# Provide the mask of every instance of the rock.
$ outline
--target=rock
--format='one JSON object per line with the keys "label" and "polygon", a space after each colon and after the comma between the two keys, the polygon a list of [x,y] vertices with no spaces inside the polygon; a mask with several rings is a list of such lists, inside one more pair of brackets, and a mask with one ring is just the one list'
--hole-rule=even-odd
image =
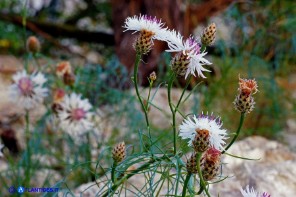
{"label": "rock", "polygon": [[274,196],[293,196],[296,192],[296,154],[292,152],[285,146],[275,141],[271,141],[264,138],[263,137],[253,136],[238,142],[233,145],[228,152],[231,154],[255,159],[260,157],[260,161],[250,161],[234,158],[229,156],[225,156],[223,161],[226,165],[223,165],[223,176],[229,176],[231,177],[222,182],[217,184],[211,188],[211,193],[215,196],[219,195],[222,196],[241,196],[239,190],[240,186],[244,188],[248,185],[255,188],[258,191],[265,191]]}
{"label": "rock", "polygon": [[[296,154],[292,152],[285,146],[275,141],[268,140],[262,137],[254,136],[245,139],[234,144],[228,152],[231,154],[252,158],[260,158],[260,161],[251,161],[234,158],[226,155],[223,158],[223,176],[230,176],[227,179],[210,187],[210,193],[214,196],[229,197],[238,197],[242,196],[239,191],[242,186],[244,188],[248,185],[255,188],[257,191],[268,192],[273,197],[294,196],[296,192]],[[100,188],[93,182],[87,183],[80,186],[74,190],[75,195],[79,196],[81,193],[84,196],[93,196],[97,195],[104,185],[105,175],[102,178],[98,180]],[[125,185],[128,189],[126,194],[123,196],[135,196],[134,192],[143,187],[145,183],[145,178],[142,173],[132,177]],[[163,195],[166,194],[168,188],[166,183],[164,183],[159,195]],[[154,182],[158,181],[161,175],[157,174],[154,178]],[[181,187],[178,192],[181,193],[182,189]]]}

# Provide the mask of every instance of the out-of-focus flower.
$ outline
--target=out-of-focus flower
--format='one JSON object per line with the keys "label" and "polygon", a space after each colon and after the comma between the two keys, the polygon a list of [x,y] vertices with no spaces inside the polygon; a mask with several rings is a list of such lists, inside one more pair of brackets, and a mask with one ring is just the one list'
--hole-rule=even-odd
{"label": "out-of-focus flower", "polygon": [[93,113],[89,110],[91,110],[92,106],[88,100],[89,99],[82,99],[80,94],[72,93],[70,95],[66,95],[64,99],[60,104],[61,104],[62,110],[58,111],[58,115],[60,122],[60,127],[66,132],[70,135],[79,135],[83,134],[93,128],[93,124],[92,119]]}
{"label": "out-of-focus flower", "polygon": [[29,110],[33,108],[38,104],[41,104],[48,93],[48,89],[42,86],[44,85],[44,84],[47,80],[43,74],[39,72],[37,74],[36,72],[30,75],[27,74],[26,71],[21,71],[12,76],[14,83],[14,84],[9,87],[9,92],[11,99],[21,107],[25,109],[25,110]]}
{"label": "out-of-focus flower", "polygon": [[243,79],[239,77],[239,87],[238,89],[239,93],[235,99],[235,101],[233,102],[235,106],[235,109],[242,113],[246,113],[244,112],[250,113],[254,108],[255,103],[252,95],[256,93],[258,91],[258,87],[257,83],[255,79]]}
{"label": "out-of-focus flower", "polygon": [[30,36],[27,40],[26,45],[27,51],[31,52],[32,53],[36,53],[40,51],[41,46],[39,40],[34,36]]}
{"label": "out-of-focus flower", "polygon": [[243,196],[244,197],[271,197],[271,195],[270,195],[265,192],[261,194],[255,191],[254,188],[251,188],[248,186],[247,185],[245,190],[241,188],[240,190]]}
{"label": "out-of-focus flower", "polygon": [[2,144],[0,144],[0,157],[3,157],[2,149],[4,148],[4,145]]}
{"label": "out-of-focus flower", "polygon": [[203,45],[208,46],[212,45],[214,43],[216,36],[216,25],[217,24],[213,23],[211,24],[207,27],[204,30],[202,35],[201,36],[201,41]]}
{"label": "out-of-focus flower", "polygon": [[62,110],[62,107],[60,103],[63,101],[66,94],[64,90],[62,89],[56,89],[53,93],[53,100],[52,109],[54,113],[58,113],[59,110]]}
{"label": "out-of-focus flower", "polygon": [[[221,129],[222,125],[222,122],[220,118],[212,115],[199,114],[201,115],[195,116],[191,119],[192,118],[185,119],[181,125],[180,126],[180,131],[179,136],[183,139],[189,139],[188,145],[191,146],[193,145],[193,141],[200,140],[200,141],[204,141],[206,142],[201,142],[201,144],[207,144],[207,139],[209,142],[209,146],[214,148],[218,150],[222,150],[225,143],[224,139],[227,139],[227,134],[225,129]],[[199,144],[196,141],[195,144]],[[208,138],[205,136],[209,136]],[[200,139],[195,139],[198,138]]]}
{"label": "out-of-focus flower", "polygon": [[153,45],[153,39],[165,41],[167,36],[167,28],[163,28],[164,24],[165,23],[162,23],[160,19],[158,19],[155,17],[145,15],[142,15],[138,16],[128,17],[125,22],[123,27],[126,29],[123,31],[131,30],[135,32],[140,32],[140,34],[137,38],[134,44],[134,47],[137,52],[141,54],[146,54],[152,49]]}
{"label": "out-of-focus flower", "polygon": [[169,48],[166,52],[177,52],[177,53],[173,58],[171,62],[172,70],[179,76],[184,76],[185,74],[185,79],[187,78],[189,74],[195,75],[196,77],[195,72],[197,72],[197,75],[202,77],[205,78],[204,74],[202,73],[205,71],[210,72],[210,71],[204,68],[203,65],[209,65],[212,63],[203,57],[208,53],[200,51],[201,47],[200,43],[199,43],[192,37],[189,38],[184,41],[183,38],[180,33],[173,30],[168,32],[167,41]]}
{"label": "out-of-focus flower", "polygon": [[66,74],[71,74],[72,72],[72,68],[70,62],[66,61],[61,61],[63,62],[58,63],[56,67],[56,73],[59,77],[63,77]]}
{"label": "out-of-focus flower", "polygon": [[112,151],[112,156],[114,161],[119,162],[123,161],[126,155],[126,149],[125,144],[126,143],[122,142],[118,144],[117,144]]}
{"label": "out-of-focus flower", "polygon": [[202,158],[201,161],[201,167],[203,178],[208,181],[213,179],[218,175],[220,167],[221,153],[220,151],[214,148],[209,148],[205,153]]}

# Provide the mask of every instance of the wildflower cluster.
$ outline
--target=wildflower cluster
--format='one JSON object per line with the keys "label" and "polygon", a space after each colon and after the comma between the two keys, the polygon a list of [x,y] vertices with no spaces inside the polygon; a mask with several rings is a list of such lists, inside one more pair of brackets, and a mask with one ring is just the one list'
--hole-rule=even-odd
{"label": "wildflower cluster", "polygon": [[[239,93],[234,102],[235,107],[241,114],[240,125],[231,140],[228,144],[227,139],[232,137],[223,126],[221,118],[211,113],[183,114],[178,107],[185,102],[184,93],[191,81],[192,76],[206,78],[205,72],[211,72],[205,67],[212,63],[204,57],[207,55],[206,46],[213,45],[216,35],[216,25],[213,23],[203,31],[199,39],[192,36],[185,38],[177,31],[168,29],[160,19],[145,15],[127,17],[123,27],[125,31],[131,30],[139,33],[133,45],[136,52],[136,56],[132,80],[135,86],[136,95],[141,105],[141,109],[145,116],[145,130],[140,132],[141,142],[142,147],[140,153],[133,149],[131,154],[126,150],[130,147],[123,141],[115,145],[112,149],[107,148],[108,156],[112,162],[108,168],[101,167],[98,160],[94,171],[92,165],[91,150],[87,149],[88,162],[88,169],[91,173],[92,178],[97,176],[97,169],[101,168],[101,173],[108,179],[104,187],[99,190],[98,196],[111,196],[119,192],[129,178],[137,174],[144,174],[149,183],[149,190],[154,191],[160,181],[154,182],[156,172],[162,175],[163,179],[174,183],[174,189],[169,191],[167,195],[172,195],[185,197],[189,191],[191,196],[203,194],[211,196],[208,190],[209,185],[223,180],[222,170],[223,166],[221,160],[224,153],[230,148],[237,138],[243,124],[245,113],[250,113],[254,108],[255,103],[253,96],[259,89],[255,80],[243,79],[239,78]],[[11,99],[25,111],[27,148],[26,157],[29,163],[32,151],[29,145],[30,137],[29,116],[32,110],[45,103],[48,110],[48,126],[55,129],[48,129],[54,132],[62,130],[67,136],[79,139],[85,136],[90,140],[89,133],[97,129],[96,114],[97,109],[91,104],[90,100],[76,91],[77,79],[75,75],[75,70],[69,61],[63,61],[54,66],[53,73],[43,72],[39,65],[32,73],[27,67],[12,76],[13,83],[9,88]],[[153,99],[151,95],[151,89],[159,79],[155,71],[147,76],[149,83],[149,90],[147,98],[141,96],[138,85],[138,70],[142,56],[147,54],[151,51],[156,40],[166,42],[168,47],[165,51],[172,54],[170,65],[171,69],[167,88],[168,104],[171,111],[172,141],[169,148],[159,146],[158,141],[153,135],[148,114],[150,109],[153,105]],[[186,84],[177,103],[173,104],[171,91],[176,77],[185,77]],[[30,37],[27,41],[27,50],[31,53],[35,54],[40,52],[41,47],[40,43],[36,37]],[[260,194],[248,188],[240,191],[244,197],[271,197],[266,193]],[[186,163],[182,160],[187,156],[177,139],[183,140],[188,146],[190,156]],[[177,125],[176,116],[179,112],[184,118],[181,124]],[[0,157],[4,156],[1,151],[4,146],[0,144]],[[31,182],[28,174],[25,178],[27,183]],[[44,101],[51,102],[48,107]],[[171,177],[177,181],[170,181]],[[164,174],[170,174],[166,178]],[[97,181],[96,186],[100,187]],[[165,169],[166,173],[161,172]],[[195,192],[196,187],[199,191]],[[193,183],[198,182],[196,186]]]}
{"label": "wildflower cluster", "polygon": [[[151,51],[155,40],[166,42],[168,47],[166,51],[173,54],[173,56],[170,64],[172,72],[168,86],[168,101],[172,114],[172,120],[174,155],[178,155],[177,148],[176,112],[178,112],[178,108],[183,98],[184,92],[188,85],[192,76],[206,77],[204,72],[211,72],[203,66],[212,64],[204,57],[207,53],[205,50],[207,46],[213,45],[216,35],[216,25],[213,23],[204,29],[199,39],[192,36],[185,38],[177,31],[168,29],[161,20],[146,15],[127,17],[124,26],[124,31],[131,30],[139,33],[133,46],[137,54],[135,65],[133,83],[134,81],[138,99],[142,106],[142,109],[145,115],[150,140],[150,146],[154,146],[151,137],[149,120],[147,114],[149,112],[148,108],[149,98],[145,99],[141,97],[138,89],[137,78],[138,67],[141,57]],[[188,141],[188,145],[193,150],[186,164],[187,175],[183,187],[182,196],[186,196],[188,184],[193,174],[198,174],[200,186],[199,194],[203,192],[209,197],[210,195],[207,188],[208,182],[213,180],[218,177],[221,167],[221,157],[232,145],[240,132],[244,117],[245,112],[250,112],[254,107],[254,101],[252,94],[257,93],[257,84],[255,80],[243,79],[239,78],[239,94],[234,102],[236,109],[241,112],[241,120],[237,131],[229,144],[225,148],[226,141],[229,137],[226,130],[222,128],[222,122],[220,117],[217,117],[212,114],[203,114],[188,116],[179,127],[179,137]],[[183,91],[183,93],[179,100],[177,105],[174,105],[171,100],[171,89],[175,78],[180,76],[187,79],[187,84]],[[151,83],[156,79],[153,72],[149,77]],[[115,163],[117,159],[114,155],[114,151],[119,149],[115,147],[113,151],[113,156]],[[116,181],[114,186],[116,189]],[[150,95],[151,86],[149,92]]]}

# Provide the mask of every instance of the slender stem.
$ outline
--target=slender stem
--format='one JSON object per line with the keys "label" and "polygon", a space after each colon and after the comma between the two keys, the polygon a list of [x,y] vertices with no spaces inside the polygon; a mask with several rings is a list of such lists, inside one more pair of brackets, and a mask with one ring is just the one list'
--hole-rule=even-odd
{"label": "slender stem", "polygon": [[188,173],[185,180],[182,193],[182,197],[185,197],[186,196],[186,192],[189,181],[192,175],[192,173]]}
{"label": "slender stem", "polygon": [[115,173],[115,170],[117,166],[117,162],[115,161],[114,161],[111,172],[111,179],[114,185],[116,181]]}
{"label": "slender stem", "polygon": [[[106,191],[104,195],[102,195],[102,197],[106,197],[108,196],[113,194],[120,185],[124,183],[124,181],[144,170],[148,168],[149,166],[155,162],[170,158],[171,157],[175,155],[164,155],[161,157],[157,158],[153,157],[151,160],[139,167],[139,168],[132,171],[128,174],[123,177],[113,185],[110,189],[110,190]],[[110,193],[111,190],[111,194]]]}
{"label": "slender stem", "polygon": [[171,93],[172,85],[175,79],[175,75],[176,74],[172,73],[168,84],[168,104],[169,102],[170,109],[172,113],[172,119],[173,123],[172,121],[173,126],[172,124],[173,130],[173,134],[174,150],[174,154],[176,155],[177,146],[176,143],[176,113],[173,107],[173,105],[171,99]]}
{"label": "slender stem", "polygon": [[245,113],[241,113],[239,125],[237,130],[233,138],[226,148],[222,152],[223,155],[232,145],[236,140],[239,134],[244,121]]}
{"label": "slender stem", "polygon": [[141,98],[138,88],[138,76],[137,78],[138,73],[138,69],[141,58],[141,54],[139,53],[137,53],[134,67],[134,76],[133,81],[135,86],[136,94],[140,103],[141,103],[142,109],[145,115],[146,125],[147,125],[148,133],[150,141],[150,146],[152,146],[152,140],[150,130],[150,125],[148,117],[148,110],[145,106]]}
{"label": "slender stem", "polygon": [[192,76],[191,74],[189,78],[186,82],[186,84],[183,90],[180,98],[175,108],[175,114],[178,110],[178,108],[181,102],[186,90],[187,90],[188,87],[190,83]]}
{"label": "slender stem", "polygon": [[153,82],[154,81],[150,81],[149,84],[149,88],[147,100],[146,106],[147,112],[149,108],[149,102],[152,88]]}
{"label": "slender stem", "polygon": [[26,184],[29,184],[30,182],[30,174],[31,158],[31,148],[29,143],[30,141],[30,136],[29,119],[29,112],[30,111],[26,110],[25,119],[26,124],[25,131],[26,144],[27,148],[26,155],[25,159],[26,157],[25,163],[26,161],[25,181]]}
{"label": "slender stem", "polygon": [[207,196],[210,197],[210,195],[206,187],[206,184],[203,178],[200,166],[200,160],[202,155],[203,154],[199,152],[198,154],[197,152],[196,159],[197,165],[197,169],[200,180],[200,182],[205,191]]}

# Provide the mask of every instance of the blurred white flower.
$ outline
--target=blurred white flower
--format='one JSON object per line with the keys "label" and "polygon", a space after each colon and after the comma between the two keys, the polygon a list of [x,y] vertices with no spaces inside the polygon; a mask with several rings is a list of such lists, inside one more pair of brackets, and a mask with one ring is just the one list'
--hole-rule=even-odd
{"label": "blurred white flower", "polygon": [[93,114],[90,110],[91,110],[92,106],[88,100],[89,99],[82,99],[80,94],[72,93],[70,95],[66,95],[63,101],[60,103],[62,107],[62,110],[59,110],[57,115],[58,115],[60,121],[60,125],[61,129],[68,133],[70,135],[80,135],[92,129],[93,128],[93,124],[92,120]]}
{"label": "blurred white flower", "polygon": [[[185,75],[185,79],[187,78],[189,74],[195,75],[196,77],[195,72],[197,72],[198,76],[205,78],[205,77],[203,73],[205,71],[210,72],[210,71],[204,68],[203,65],[208,65],[213,64],[206,59],[203,57],[208,53],[206,52],[199,51],[201,50],[201,45],[197,40],[192,37],[190,37],[184,41],[183,37],[180,33],[173,30],[174,31],[168,31],[167,34],[166,40],[168,44],[169,49],[165,51],[170,52],[178,52],[180,53],[176,55],[174,60],[172,64],[173,70],[179,70],[178,67],[179,65],[183,65],[184,69],[186,69],[186,71],[185,72],[181,71],[178,75]],[[179,61],[190,61],[187,63],[179,63]],[[184,56],[186,57],[182,57],[182,55]],[[186,65],[184,68],[184,64]]]}
{"label": "blurred white flower", "polygon": [[14,82],[9,88],[9,94],[12,100],[16,103],[21,107],[27,110],[29,110],[35,107],[36,105],[41,104],[48,93],[48,89],[43,87],[44,84],[47,80],[42,73],[38,72],[39,73],[36,72],[30,75],[27,75],[26,71],[22,71],[18,72],[12,77]]}
{"label": "blurred white flower", "polygon": [[185,119],[181,125],[180,126],[180,131],[179,136],[183,139],[189,139],[188,145],[192,147],[192,143],[196,136],[199,130],[204,130],[208,131],[209,135],[209,138],[210,146],[220,151],[223,150],[223,146],[225,143],[224,139],[227,139],[227,134],[225,129],[221,129],[222,125],[222,123],[219,117],[216,117],[212,115],[207,115],[201,114],[196,117],[195,115],[191,120],[191,118]]}
{"label": "blurred white flower", "polygon": [[251,188],[248,186],[247,185],[245,190],[244,190],[241,188],[240,190],[243,196],[244,197],[271,197],[270,195],[265,192],[261,194],[255,191],[254,188]]}

